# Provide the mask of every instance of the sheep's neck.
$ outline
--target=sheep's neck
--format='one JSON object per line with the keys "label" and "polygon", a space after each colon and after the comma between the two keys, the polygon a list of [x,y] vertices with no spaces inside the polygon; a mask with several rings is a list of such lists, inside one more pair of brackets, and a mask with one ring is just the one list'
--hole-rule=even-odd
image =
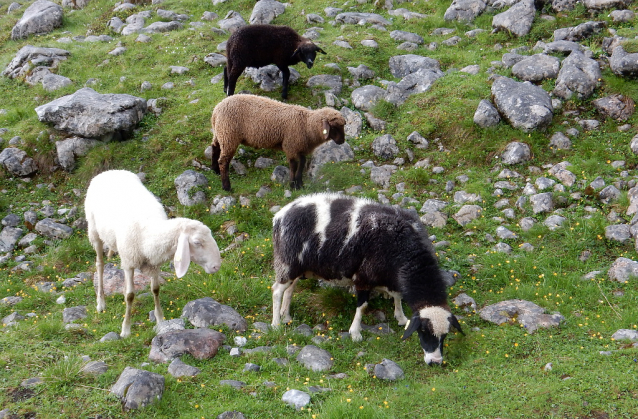
{"label": "sheep's neck", "polygon": [[161,264],[172,258],[175,253],[179,236],[183,230],[182,224],[185,219],[181,218],[176,218],[167,220],[155,221],[150,225],[146,226],[144,236],[144,244],[143,248],[147,250],[146,255],[149,264],[156,266]]}

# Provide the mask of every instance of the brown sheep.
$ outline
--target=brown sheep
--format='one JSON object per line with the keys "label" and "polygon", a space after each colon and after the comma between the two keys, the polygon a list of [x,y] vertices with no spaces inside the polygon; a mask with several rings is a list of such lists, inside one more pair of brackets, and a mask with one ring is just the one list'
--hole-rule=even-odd
{"label": "brown sheep", "polygon": [[223,189],[227,191],[231,188],[228,171],[229,165],[239,145],[243,144],[251,147],[283,150],[289,163],[291,188],[297,189],[303,186],[302,177],[307,155],[311,153],[315,148],[331,139],[341,145],[345,140],[345,120],[339,111],[329,108],[310,110],[302,106],[287,104],[261,96],[243,94],[226,97],[214,108],[211,119],[214,136],[212,142],[212,170],[221,175]]}

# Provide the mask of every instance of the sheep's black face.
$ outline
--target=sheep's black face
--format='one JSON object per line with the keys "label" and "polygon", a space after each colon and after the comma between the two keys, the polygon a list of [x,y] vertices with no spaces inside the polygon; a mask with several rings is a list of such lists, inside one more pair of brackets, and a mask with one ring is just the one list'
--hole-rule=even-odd
{"label": "sheep's black face", "polygon": [[424,352],[424,360],[428,365],[437,364],[442,364],[443,360],[443,344],[451,326],[463,333],[455,316],[448,311],[441,307],[435,306],[422,309],[411,319],[402,338],[404,341],[416,331],[419,336],[421,346]]}
{"label": "sheep's black face", "polygon": [[317,52],[326,53],[312,42],[306,42],[299,46],[296,51],[297,57],[298,59],[307,65],[308,69],[312,68],[313,65],[316,58]]}

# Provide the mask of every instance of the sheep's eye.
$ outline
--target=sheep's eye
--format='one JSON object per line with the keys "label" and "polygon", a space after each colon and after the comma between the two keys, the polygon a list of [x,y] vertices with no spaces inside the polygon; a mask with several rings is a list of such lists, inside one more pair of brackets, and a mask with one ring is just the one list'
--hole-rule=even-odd
{"label": "sheep's eye", "polygon": [[193,245],[199,247],[203,246],[201,245],[203,244],[199,241],[193,241]]}

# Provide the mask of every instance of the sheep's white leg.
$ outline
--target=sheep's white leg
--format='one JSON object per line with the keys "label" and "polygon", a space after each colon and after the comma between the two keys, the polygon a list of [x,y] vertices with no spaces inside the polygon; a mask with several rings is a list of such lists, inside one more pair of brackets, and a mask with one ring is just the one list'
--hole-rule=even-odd
{"label": "sheep's white leg", "polygon": [[151,289],[153,294],[155,307],[154,312],[156,320],[156,325],[158,325],[164,321],[164,316],[159,297],[160,284],[159,281],[159,270],[153,270],[151,277]]}
{"label": "sheep's white leg", "polygon": [[134,272],[134,268],[124,268],[125,289],[124,294],[126,305],[125,315],[122,326],[122,330],[120,336],[123,338],[130,336],[131,330],[131,314],[133,302],[135,296],[134,289],[134,284],[133,280]]}
{"label": "sheep's white leg", "polygon": [[103,279],[104,266],[103,243],[98,238],[94,242],[94,246],[96,253],[96,262],[97,284],[97,294],[96,298],[97,302],[97,306],[96,308],[99,313],[105,311],[106,307],[104,292]]}
{"label": "sheep's white leg", "polygon": [[283,316],[282,323],[289,323],[292,319],[290,313],[290,307],[292,295],[295,287],[299,279],[297,277],[283,293],[283,300],[281,308],[281,316]]}
{"label": "sheep's white leg", "polygon": [[350,328],[349,332],[353,341],[362,341],[361,329],[362,331],[361,322],[363,313],[368,304],[367,301],[357,307],[354,319]]}
{"label": "sheep's white leg", "polygon": [[395,318],[398,322],[398,325],[402,326],[406,324],[408,320],[403,311],[401,293],[388,291],[388,293],[394,300],[394,314]]}
{"label": "sheep's white leg", "polygon": [[273,309],[273,315],[272,326],[277,328],[280,324],[281,316],[282,301],[283,295],[287,288],[289,288],[292,283],[290,282],[281,283],[276,281],[272,287]]}

